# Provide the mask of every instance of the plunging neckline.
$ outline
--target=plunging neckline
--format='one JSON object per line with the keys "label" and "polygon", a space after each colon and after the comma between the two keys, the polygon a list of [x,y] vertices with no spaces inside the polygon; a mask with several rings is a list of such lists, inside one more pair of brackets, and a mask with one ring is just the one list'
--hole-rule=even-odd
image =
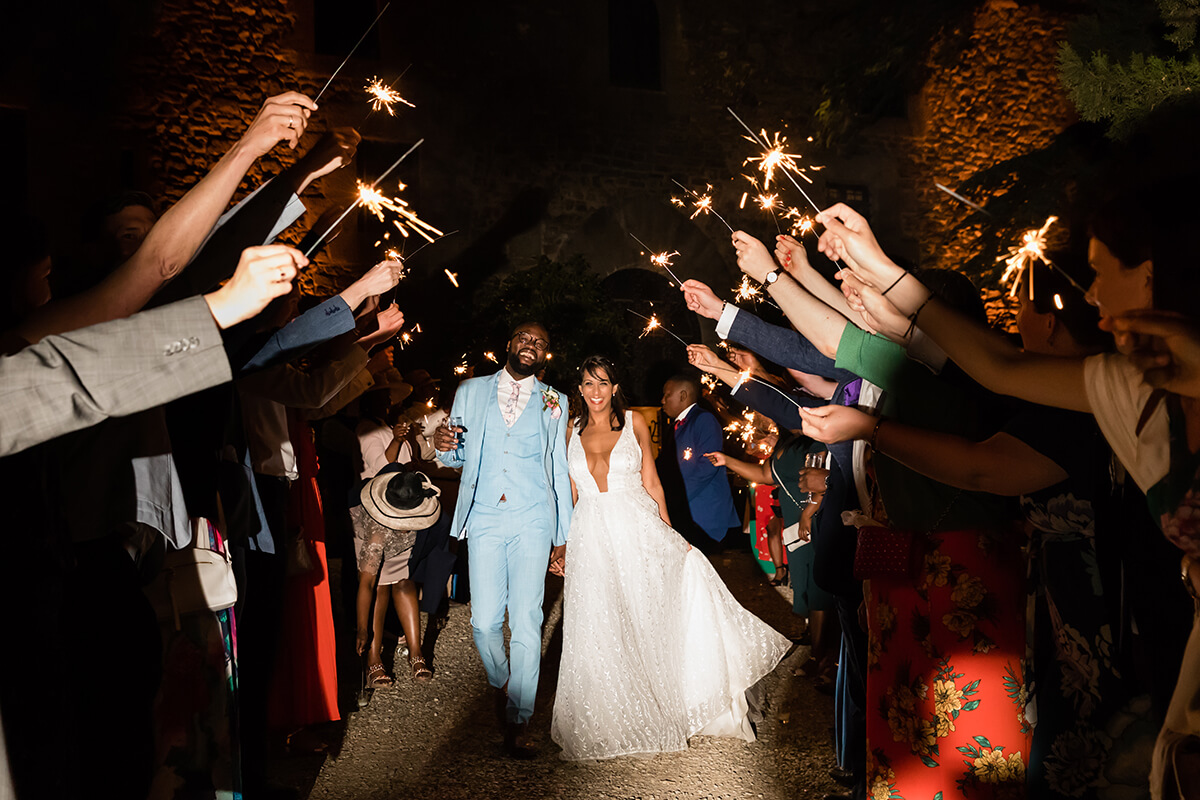
{"label": "plunging neckline", "polygon": [[597,494],[605,494],[609,493],[609,483],[608,478],[611,473],[611,464],[612,456],[616,449],[620,444],[629,425],[628,415],[625,420],[625,424],[620,431],[617,439],[607,453],[605,479],[606,477],[606,490],[600,490],[598,482],[587,460],[588,453],[586,449],[583,445],[581,433],[577,432],[577,438],[579,446],[583,448],[584,464],[587,469],[587,472],[592,481]]}

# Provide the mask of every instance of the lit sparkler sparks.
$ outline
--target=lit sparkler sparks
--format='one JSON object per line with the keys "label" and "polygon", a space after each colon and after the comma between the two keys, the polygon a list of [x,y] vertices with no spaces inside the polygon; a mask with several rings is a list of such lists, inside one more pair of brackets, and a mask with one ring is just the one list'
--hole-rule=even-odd
{"label": "lit sparkler sparks", "polygon": [[490,351],[483,352],[483,357],[490,361],[494,363],[499,363],[494,353]]}
{"label": "lit sparkler sparks", "polygon": [[680,255],[679,251],[665,252],[656,254],[652,252],[648,246],[635,235],[631,233],[631,237],[646,251],[652,264],[665,270],[677,284],[683,284],[671,269],[672,263],[672,258]]}
{"label": "lit sparkler sparks", "polygon": [[768,190],[777,170],[792,174],[798,175],[811,184],[812,180],[806,175],[806,170],[800,167],[796,160],[802,154],[785,152],[787,138],[777,131],[771,140],[764,128],[758,136],[753,135],[743,138],[767,148],[761,156],[748,158],[743,162],[745,166],[754,163],[763,175],[763,192]]}
{"label": "lit sparkler sparks", "polygon": [[[361,191],[354,203],[347,207],[342,213],[311,245],[308,250],[304,253],[305,257],[310,257],[320,245],[350,212],[364,203]],[[372,183],[369,187],[372,191],[413,152],[424,142],[423,138],[415,143]],[[360,181],[359,186],[363,186]]]}
{"label": "lit sparkler sparks", "polygon": [[735,299],[742,301],[751,301],[756,303],[760,301],[762,292],[760,287],[753,284],[750,280],[748,276],[743,275],[740,283],[735,290]]}
{"label": "lit sparkler sparks", "polygon": [[655,330],[661,330],[669,334],[687,348],[688,343],[668,328],[662,325],[662,324],[653,313],[649,318],[630,309],[625,310],[646,321],[646,326],[638,338],[643,338]]}
{"label": "lit sparkler sparks", "polygon": [[692,459],[693,454],[693,450],[689,447],[684,449],[682,454],[683,460],[687,461]]}
{"label": "lit sparkler sparks", "polygon": [[[711,184],[706,185],[705,194],[702,195],[690,189],[677,181],[673,180],[676,185],[693,197],[694,201],[692,205],[695,210],[688,219],[694,219],[702,213],[710,213],[718,219],[733,233],[733,229],[729,224],[713,207],[713,200],[711,194],[713,188]],[[681,208],[685,204],[680,198],[672,197],[670,201]]]}
{"label": "lit sparkler sparks", "polygon": [[1040,229],[1028,229],[1022,236],[1020,245],[1009,249],[1009,255],[996,258],[1006,264],[1006,268],[1001,277],[1001,284],[1012,281],[1009,296],[1012,297],[1018,289],[1023,273],[1028,275],[1029,298],[1034,300],[1034,289],[1033,272],[1030,268],[1034,262],[1039,261],[1052,266],[1045,253],[1047,231],[1057,220],[1057,216],[1050,216]]}
{"label": "lit sparkler sparks", "polygon": [[370,98],[371,107],[373,111],[386,110],[389,116],[395,116],[393,105],[397,103],[401,103],[409,107],[415,107],[415,105],[404,98],[390,86],[386,85],[377,77],[373,77],[364,88]]}
{"label": "lit sparkler sparks", "polygon": [[716,390],[717,385],[717,381],[715,377],[707,372],[700,375],[700,380],[705,390],[711,392]]}
{"label": "lit sparkler sparks", "polygon": [[444,272],[449,280],[457,289],[459,286],[457,273],[453,272],[452,273],[447,267]]}
{"label": "lit sparkler sparks", "polygon": [[[728,106],[727,111],[750,135],[748,139],[764,148],[765,152],[759,157],[746,159],[746,164],[756,162],[764,175],[763,191],[768,190],[770,180],[778,169],[782,172],[816,212],[821,210],[795,178],[798,174],[811,184],[813,182],[795,162],[798,155],[784,153],[783,148],[786,143],[786,138],[777,133],[774,142],[768,141],[764,128],[761,138]],[[820,167],[810,167],[815,170]]]}
{"label": "lit sparkler sparks", "polygon": [[[442,232],[419,218],[411,209],[408,203],[399,196],[389,197],[377,189],[374,184],[368,185],[358,181],[359,203],[382,222],[386,222],[385,211],[390,211],[401,218],[391,221],[406,239],[410,234],[409,230],[416,233],[431,243],[434,241],[433,235],[442,236]],[[407,187],[401,183],[398,188],[401,192]]]}
{"label": "lit sparkler sparks", "polygon": [[802,237],[806,234],[814,231],[815,221],[811,215],[803,213],[797,207],[788,207],[784,214],[785,218],[792,221],[790,234],[794,237]]}

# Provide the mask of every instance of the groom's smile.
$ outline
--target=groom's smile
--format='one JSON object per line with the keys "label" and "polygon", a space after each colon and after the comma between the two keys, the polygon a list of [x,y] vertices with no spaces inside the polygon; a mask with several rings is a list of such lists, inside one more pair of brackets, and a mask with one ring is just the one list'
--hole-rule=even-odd
{"label": "groom's smile", "polygon": [[522,375],[531,375],[538,371],[545,362],[549,343],[549,336],[544,327],[537,323],[527,323],[517,328],[510,339],[507,362],[510,372]]}

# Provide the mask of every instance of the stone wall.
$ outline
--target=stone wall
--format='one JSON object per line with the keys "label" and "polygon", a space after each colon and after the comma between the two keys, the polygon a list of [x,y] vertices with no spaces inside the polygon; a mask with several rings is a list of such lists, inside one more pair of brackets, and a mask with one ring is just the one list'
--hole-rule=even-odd
{"label": "stone wall", "polygon": [[[630,230],[639,224],[629,214],[679,194],[670,177],[698,187],[714,183],[718,208],[733,223],[767,239],[776,232],[770,217],[736,207],[744,188],[742,160],[756,150],[724,109],[731,104],[757,129],[784,130],[808,163],[825,163],[809,193],[822,204],[825,182],[859,183],[870,188],[872,221],[887,247],[922,266],[955,266],[971,246],[969,236],[948,237],[963,208],[933,187],[934,180],[953,186],[980,168],[1044,144],[1073,119],[1053,65],[1067,19],[1059,12],[994,0],[980,8],[966,49],[952,68],[935,70],[904,118],[883,120],[866,132],[854,157],[809,153],[795,110],[817,81],[822,55],[835,45],[814,28],[816,3],[781,4],[771,14],[751,14],[714,1],[660,0],[662,91],[627,90],[608,85],[605,4],[548,5],[531,1],[506,4],[468,3],[469,9],[406,8],[381,21],[382,60],[374,64],[352,61],[323,101],[318,125],[362,123],[360,81],[371,74],[397,74],[410,63],[405,93],[418,104],[393,120],[369,121],[368,140],[396,149],[425,136],[414,181],[422,217],[459,234],[425,253],[418,268],[435,277],[448,265],[470,286],[473,275],[522,268],[541,255],[568,258],[596,215],[610,215]],[[158,190],[167,198],[177,198],[236,139],[265,96],[295,87],[314,92],[338,60],[311,54],[312,0],[163,0],[125,126],[144,133]],[[712,216],[666,224],[658,211],[648,214],[651,235],[687,240],[704,276],[736,278],[726,227]],[[340,265],[312,270],[308,290],[337,289],[358,266],[352,224],[325,260]],[[589,243],[589,256],[604,275],[640,263],[637,248],[620,236],[606,249]],[[325,180],[329,200],[316,193],[309,219],[353,190],[351,175]],[[256,164],[247,186],[277,171],[294,156],[283,147]],[[486,39],[465,31],[479,47],[455,49],[455,22],[488,30]],[[793,189],[783,188],[786,203],[804,205]],[[649,245],[675,248],[671,240]]]}

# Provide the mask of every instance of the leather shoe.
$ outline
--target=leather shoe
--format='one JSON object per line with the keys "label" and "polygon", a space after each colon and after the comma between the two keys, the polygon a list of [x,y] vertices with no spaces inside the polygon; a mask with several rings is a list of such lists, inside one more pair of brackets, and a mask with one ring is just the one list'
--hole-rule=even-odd
{"label": "leather shoe", "polygon": [[521,760],[530,760],[537,757],[537,747],[529,740],[528,723],[509,723],[506,727],[505,744],[507,753],[510,758]]}
{"label": "leather shoe", "polygon": [[852,787],[855,783],[855,778],[853,773],[840,767],[835,767],[829,770],[830,777],[836,782],[847,787]]}

